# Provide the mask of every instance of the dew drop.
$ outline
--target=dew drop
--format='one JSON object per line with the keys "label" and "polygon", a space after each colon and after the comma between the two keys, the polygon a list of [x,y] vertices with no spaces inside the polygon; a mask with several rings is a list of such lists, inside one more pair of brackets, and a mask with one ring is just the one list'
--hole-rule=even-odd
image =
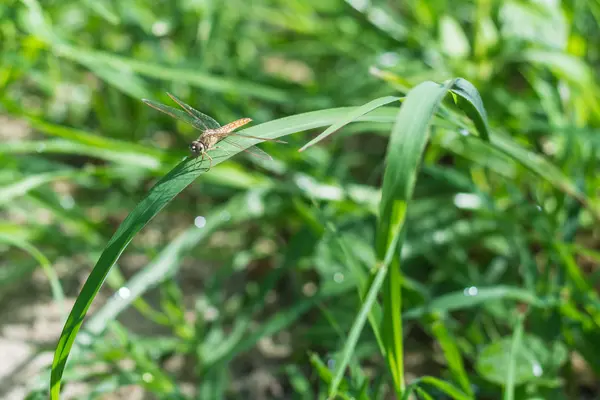
{"label": "dew drop", "polygon": [[343,282],[345,278],[344,274],[340,272],[336,272],[334,275],[334,281],[337,283],[341,283]]}
{"label": "dew drop", "polygon": [[151,29],[153,34],[158,37],[164,36],[169,32],[170,28],[169,24],[167,22],[163,21],[157,21],[152,25]]}
{"label": "dew drop", "polygon": [[540,364],[536,362],[535,364],[534,362],[532,369],[533,367],[533,374],[537,377],[538,377],[542,376],[543,372],[543,369]]}
{"label": "dew drop", "polygon": [[443,243],[446,239],[447,238],[447,234],[445,232],[441,231],[435,231],[432,238],[435,243],[439,244]]}
{"label": "dew drop", "polygon": [[477,209],[481,207],[481,200],[479,196],[471,193],[457,193],[454,198],[454,203],[458,208],[467,209]]}
{"label": "dew drop", "polygon": [[194,225],[199,228],[203,228],[206,224],[206,218],[202,216],[197,216],[194,220]]}
{"label": "dew drop", "polygon": [[142,376],[142,380],[147,383],[154,381],[154,377],[151,373],[147,372],[145,372]]}
{"label": "dew drop", "polygon": [[470,286],[472,287],[465,288],[463,292],[464,295],[467,296],[476,296],[478,293],[478,288],[474,286]]}
{"label": "dew drop", "polygon": [[126,299],[130,297],[131,293],[130,289],[129,289],[126,287],[123,287],[119,288],[117,293],[119,297],[123,298],[121,299]]}

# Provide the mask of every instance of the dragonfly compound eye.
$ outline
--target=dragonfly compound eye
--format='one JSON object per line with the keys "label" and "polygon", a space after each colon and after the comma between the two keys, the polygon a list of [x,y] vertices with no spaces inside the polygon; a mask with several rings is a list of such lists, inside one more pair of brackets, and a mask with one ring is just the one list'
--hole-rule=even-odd
{"label": "dragonfly compound eye", "polygon": [[190,144],[190,148],[191,152],[195,154],[199,154],[203,152],[204,150],[204,146],[201,142],[195,141]]}

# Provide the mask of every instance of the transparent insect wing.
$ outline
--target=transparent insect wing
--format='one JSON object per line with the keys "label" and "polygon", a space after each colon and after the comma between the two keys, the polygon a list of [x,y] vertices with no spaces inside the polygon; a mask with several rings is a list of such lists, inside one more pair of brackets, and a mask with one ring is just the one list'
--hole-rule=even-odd
{"label": "transparent insect wing", "polygon": [[195,127],[195,119],[189,115],[182,111],[166,105],[149,100],[143,98],[143,102],[149,106],[174,118],[182,121],[191,125]]}
{"label": "transparent insect wing", "polygon": [[181,100],[171,93],[167,93],[170,97],[192,117],[194,118],[193,125],[198,129],[203,130],[212,129],[216,129],[220,127],[220,124],[215,120],[209,116],[195,109]]}
{"label": "transparent insect wing", "polygon": [[260,158],[268,160],[272,160],[272,157],[270,155],[259,148],[255,146],[250,146],[252,147],[245,148],[230,137],[225,137],[227,138],[222,139],[222,141],[240,149],[241,150],[249,153],[250,154]]}

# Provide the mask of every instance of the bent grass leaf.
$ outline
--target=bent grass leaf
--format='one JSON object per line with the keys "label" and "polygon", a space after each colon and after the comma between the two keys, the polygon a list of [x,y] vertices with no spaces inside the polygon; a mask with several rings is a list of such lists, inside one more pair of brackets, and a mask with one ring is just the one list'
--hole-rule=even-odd
{"label": "bent grass leaf", "polygon": [[[59,398],[60,386],[65,366],[75,340],[90,306],[103,283],[108,273],[135,235],[179,193],[205,171],[208,166],[208,160],[203,161],[196,159],[186,158],[161,179],[137,205],[121,224],[106,246],[79,294],[64,326],[56,348],[52,365],[50,388],[51,399],[55,400]],[[296,115],[269,122],[240,131],[253,136],[268,138],[276,138],[293,133],[330,125],[344,116],[354,108],[339,108]],[[213,163],[213,167],[243,150],[241,148],[233,147],[227,151],[216,150]],[[382,112],[378,115],[365,117],[364,120],[388,122],[390,118],[389,113]],[[248,147],[260,141],[256,138],[245,142],[243,146]]]}
{"label": "bent grass leaf", "polygon": [[[376,274],[360,311],[354,322],[342,353],[342,360],[336,367],[336,371],[329,390],[330,396],[334,396],[344,374],[368,315],[380,289],[384,287],[384,308],[383,325],[372,329],[381,330],[385,343],[385,355],[397,395],[401,396],[404,391],[401,304],[400,290],[402,279],[399,262],[394,256],[397,250],[402,244],[406,212],[413,192],[420,161],[429,137],[429,126],[440,103],[449,90],[456,87],[459,96],[469,99],[468,117],[475,118],[481,122],[475,124],[483,138],[487,138],[487,117],[476,90],[458,79],[453,79],[442,85],[429,81],[422,83],[411,90],[405,98],[396,119],[387,149],[386,162],[379,213],[375,248],[379,261],[375,268]],[[391,266],[389,276],[387,269]]]}
{"label": "bent grass leaf", "polygon": [[474,398],[469,378],[464,365],[456,339],[452,333],[447,328],[442,320],[438,320],[433,323],[432,330],[441,347],[445,357],[446,361],[451,372],[462,388],[471,398]]}
{"label": "bent grass leaf", "polygon": [[457,78],[450,90],[459,97],[457,104],[474,123],[478,131],[480,132],[482,139],[489,142],[490,138],[486,111],[478,91],[470,82],[461,78]]}
{"label": "bent grass leaf", "polygon": [[17,236],[4,233],[0,233],[0,241],[19,248],[31,255],[40,265],[43,271],[46,275],[50,285],[54,301],[60,306],[61,315],[63,318],[67,316],[64,309],[64,291],[56,273],[47,257],[36,247],[27,241]]}
{"label": "bent grass leaf", "polygon": [[362,106],[355,109],[339,121],[332,125],[326,130],[306,144],[299,150],[300,152],[305,150],[309,147],[321,141],[327,137],[358,118],[380,107],[401,99],[399,97],[387,96],[372,101]]}
{"label": "bent grass leaf", "polygon": [[18,197],[25,195],[30,191],[38,187],[49,183],[58,180],[86,174],[86,172],[75,170],[64,170],[66,171],[49,172],[32,175],[26,177],[13,183],[0,187],[0,205],[3,205]]}

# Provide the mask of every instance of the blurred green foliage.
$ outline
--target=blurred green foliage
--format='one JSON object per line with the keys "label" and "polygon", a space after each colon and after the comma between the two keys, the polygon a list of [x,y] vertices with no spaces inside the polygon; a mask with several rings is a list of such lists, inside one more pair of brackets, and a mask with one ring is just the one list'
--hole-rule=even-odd
{"label": "blurred green foliage", "polygon": [[[600,79],[600,2],[571,0],[501,1],[241,0],[115,1],[6,0],[0,4],[0,213],[0,291],[21,298],[34,295],[23,288],[39,267],[48,279],[41,300],[63,305],[63,323],[69,311],[62,298],[80,296],[82,274],[94,278],[98,288],[110,273],[80,332],[64,374],[65,393],[73,383],[85,383],[87,399],[112,393],[125,397],[138,389],[155,398],[324,398],[389,399],[398,391],[424,399],[576,399],[600,394],[600,228]],[[172,193],[159,190],[186,165],[187,145],[198,133],[142,104],[143,97],[169,104],[167,90],[223,124],[241,117],[254,118],[256,133],[287,136],[288,145],[260,144],[275,160],[267,163],[239,153],[205,174],[192,170]],[[421,137],[407,137],[423,106],[438,104],[421,92],[442,90],[423,81],[441,82],[462,76],[479,91],[481,102],[470,102],[455,89],[442,104]],[[30,398],[47,398],[50,366],[29,383]],[[326,139],[302,152],[296,151],[331,126]],[[124,240],[109,255],[116,229]],[[380,266],[391,247],[390,274]],[[397,249],[385,228],[402,235]],[[406,149],[426,145],[423,157]],[[91,268],[107,259],[105,272]],[[412,94],[411,108],[398,115]],[[158,207],[153,193],[166,196]],[[486,106],[489,142],[484,134]]]}

